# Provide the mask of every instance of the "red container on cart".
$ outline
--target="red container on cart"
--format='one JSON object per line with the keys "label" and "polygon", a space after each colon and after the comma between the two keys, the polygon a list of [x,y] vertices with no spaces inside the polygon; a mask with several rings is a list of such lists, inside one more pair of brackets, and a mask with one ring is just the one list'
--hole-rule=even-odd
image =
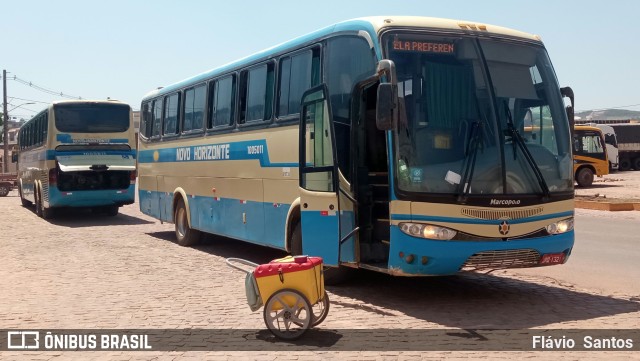
{"label": "red container on cart", "polygon": [[303,294],[312,306],[324,295],[324,282],[322,268],[322,258],[318,257],[302,256],[289,256],[284,258],[271,261],[270,263],[257,266],[253,273],[259,290],[260,295],[265,302],[276,292],[283,289],[293,289]]}

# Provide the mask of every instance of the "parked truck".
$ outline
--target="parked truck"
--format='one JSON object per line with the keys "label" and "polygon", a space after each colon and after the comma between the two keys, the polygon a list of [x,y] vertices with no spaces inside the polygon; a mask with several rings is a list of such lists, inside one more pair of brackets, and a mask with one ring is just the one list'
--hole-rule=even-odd
{"label": "parked truck", "polygon": [[15,173],[0,173],[0,197],[2,197],[7,196],[10,191],[14,188],[15,188],[17,180],[17,177]]}
{"label": "parked truck", "polygon": [[609,124],[615,131],[618,143],[619,163],[619,170],[624,171],[632,169],[640,170],[640,123],[628,123],[624,124]]}

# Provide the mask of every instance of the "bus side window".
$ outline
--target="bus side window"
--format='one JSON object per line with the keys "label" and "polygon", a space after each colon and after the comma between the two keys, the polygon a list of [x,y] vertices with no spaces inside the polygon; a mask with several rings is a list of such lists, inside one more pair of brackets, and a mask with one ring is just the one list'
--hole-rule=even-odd
{"label": "bus side window", "polygon": [[209,88],[209,114],[207,128],[209,129],[232,126],[234,122],[235,112],[235,99],[236,77],[232,74],[210,83]]}
{"label": "bus side window", "polygon": [[260,65],[252,68],[245,72],[242,80],[244,92],[241,92],[241,115],[239,123],[244,123],[265,121],[271,118],[273,98],[274,79],[273,64],[269,63]]}
{"label": "bus side window", "polygon": [[203,126],[204,114],[204,107],[206,96],[206,87],[204,84],[193,88],[187,89],[185,92],[185,100],[182,129],[182,132],[189,132],[193,130],[201,130]]}
{"label": "bus side window", "polygon": [[162,99],[156,99],[153,103],[153,118],[152,131],[151,136],[154,137],[160,136],[162,127],[162,114],[163,104]]}
{"label": "bus side window", "polygon": [[175,135],[178,131],[178,120],[179,98],[179,94],[177,93],[169,96],[165,97],[164,118],[164,135]]}

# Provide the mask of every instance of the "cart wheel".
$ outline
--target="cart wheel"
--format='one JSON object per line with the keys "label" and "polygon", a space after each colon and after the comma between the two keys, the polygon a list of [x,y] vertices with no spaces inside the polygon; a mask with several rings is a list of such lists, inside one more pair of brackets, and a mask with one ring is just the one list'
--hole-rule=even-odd
{"label": "cart wheel", "polygon": [[282,339],[289,340],[293,340],[298,338],[304,334],[311,326],[313,315],[309,302],[304,295],[297,291],[292,289],[284,289],[274,293],[267,301],[264,310],[264,321],[270,331],[276,336]]}
{"label": "cart wheel", "polygon": [[328,313],[330,306],[329,297],[325,290],[322,300],[321,298],[318,302],[312,306],[313,319],[312,328],[322,323],[325,319]]}

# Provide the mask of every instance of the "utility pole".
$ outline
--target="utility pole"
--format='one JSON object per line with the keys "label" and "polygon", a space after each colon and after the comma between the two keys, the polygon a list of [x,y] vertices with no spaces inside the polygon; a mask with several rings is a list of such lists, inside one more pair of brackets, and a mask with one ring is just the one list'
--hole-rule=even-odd
{"label": "utility pole", "polygon": [[8,146],[9,148],[8,139],[8,122],[7,99],[7,89],[6,70],[3,70],[3,74],[2,78],[3,82],[3,114],[4,118],[3,125],[3,142],[4,146],[3,153],[3,172],[6,173],[8,172]]}

